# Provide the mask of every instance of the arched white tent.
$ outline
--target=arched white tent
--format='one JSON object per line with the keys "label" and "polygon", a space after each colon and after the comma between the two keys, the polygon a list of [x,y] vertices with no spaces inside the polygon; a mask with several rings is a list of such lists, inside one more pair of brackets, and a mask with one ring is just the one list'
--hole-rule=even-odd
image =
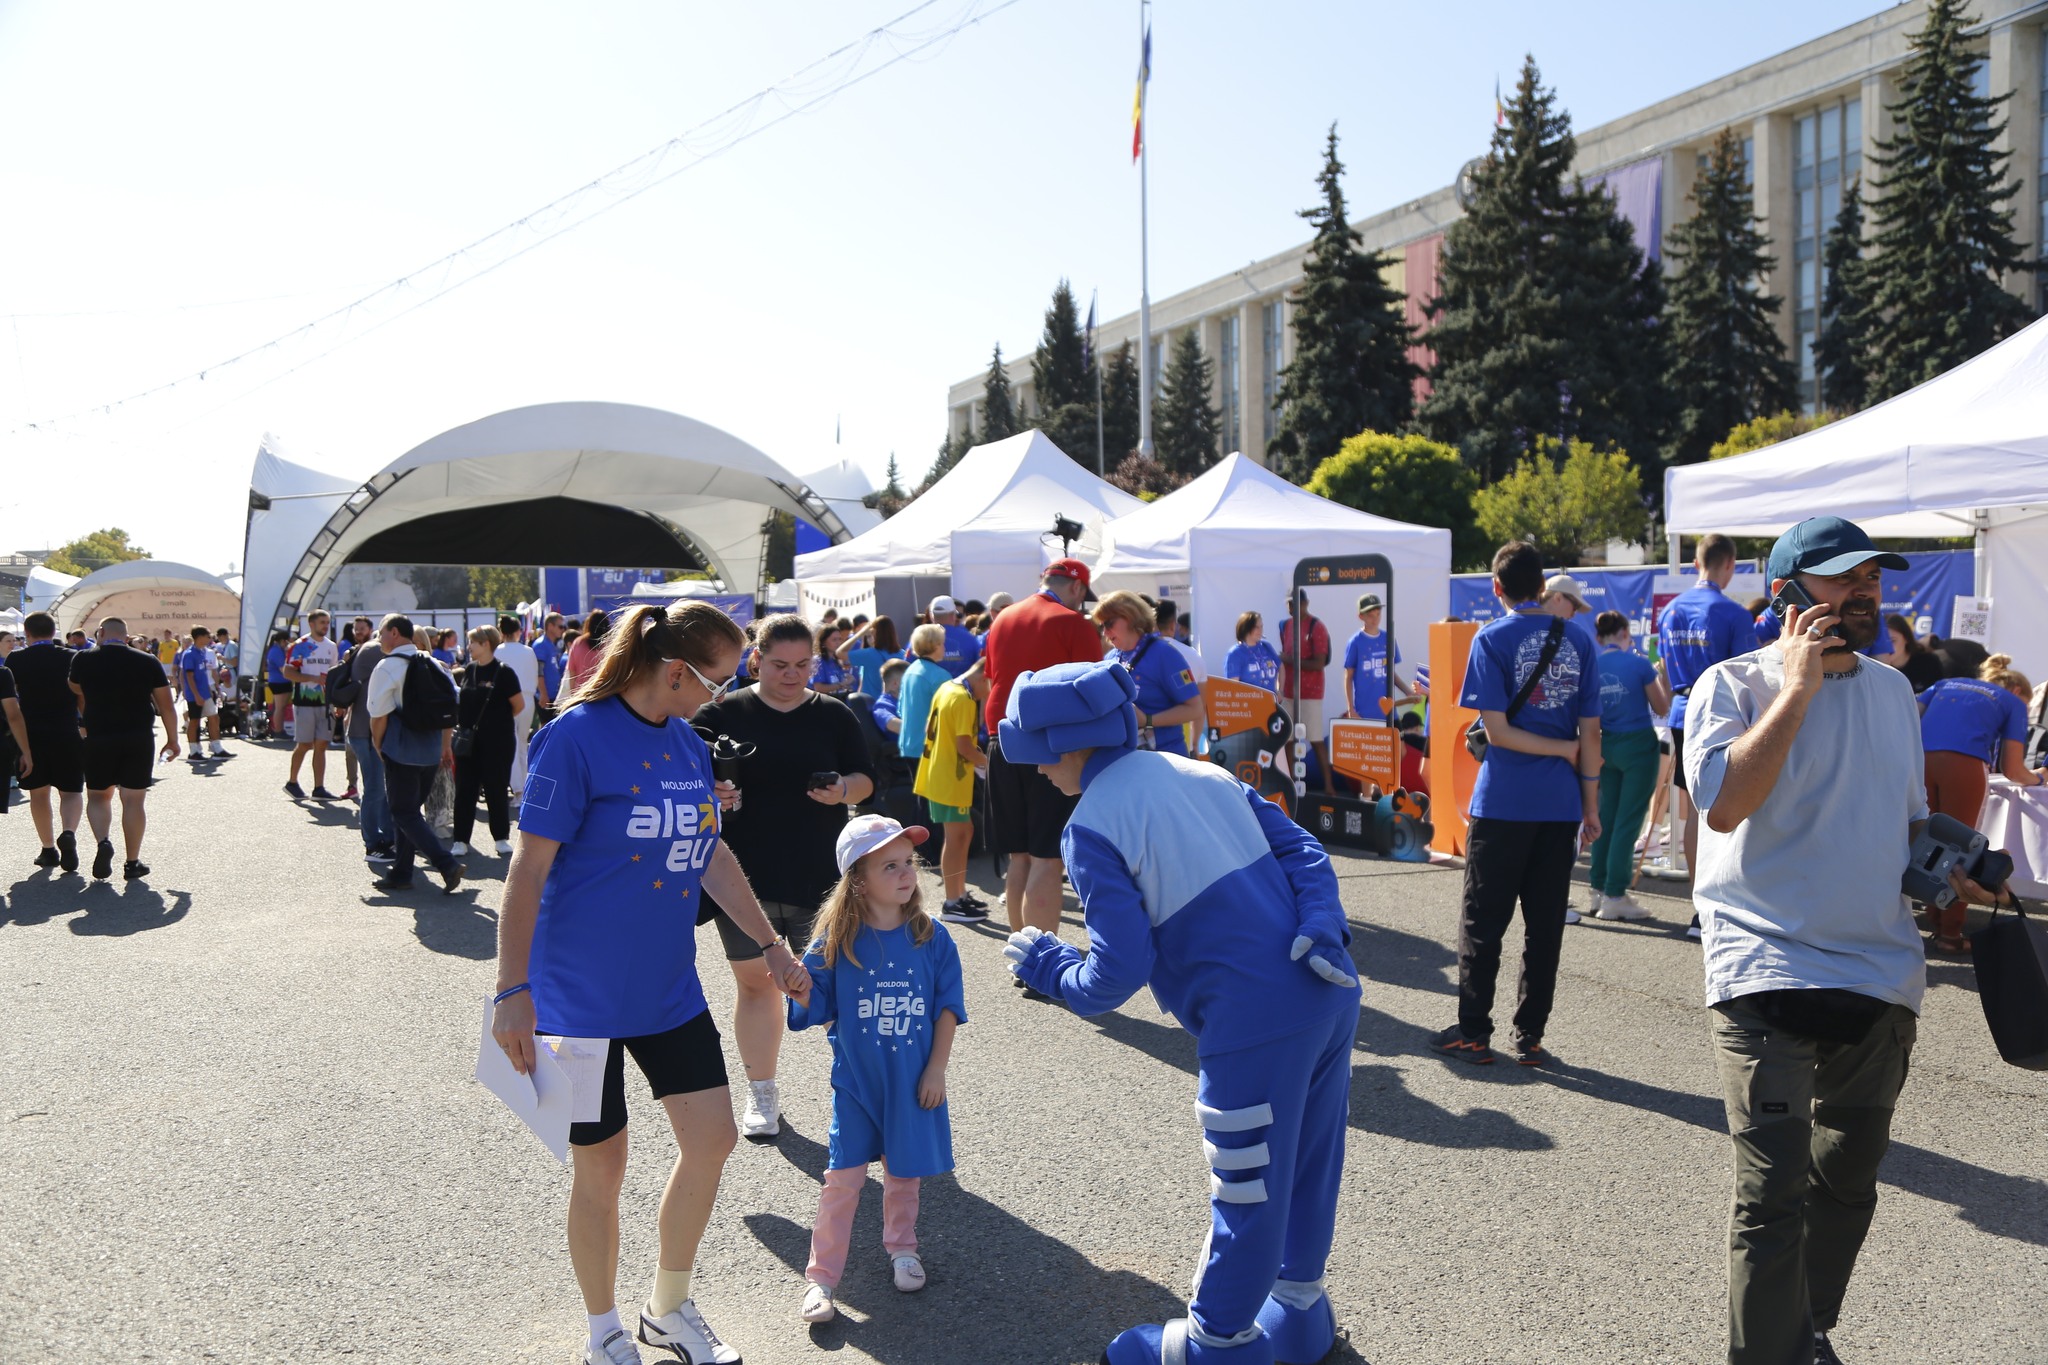
{"label": "arched white tent", "polygon": [[238,673],[246,677],[258,676],[276,608],[289,578],[316,534],[358,488],[354,482],[284,459],[277,437],[267,434],[262,439],[253,469],[243,562],[244,566]]}
{"label": "arched white tent", "polygon": [[1056,515],[1083,525],[1084,536],[1074,553],[1092,557],[1102,523],[1144,505],[1081,467],[1036,429],[973,448],[935,485],[899,513],[857,538],[796,558],[796,575],[808,603],[814,597],[848,604],[865,600],[870,613],[876,578],[917,577],[946,579],[955,597],[985,598],[1000,590],[1020,595],[1035,588],[1044,565],[1061,556],[1060,542],[1049,536]]}
{"label": "arched white tent", "polygon": [[92,630],[97,621],[109,615],[123,618],[131,635],[157,637],[167,628],[183,636],[194,623],[215,630],[236,626],[240,611],[239,599],[222,579],[192,566],[163,560],[143,559],[112,565],[80,579],[50,607],[60,636],[76,629]]}
{"label": "arched white tent", "polygon": [[[1192,641],[1212,672],[1221,673],[1240,612],[1257,609],[1267,620],[1268,639],[1278,648],[1277,623],[1284,617],[1294,568],[1304,557],[1376,553],[1386,556],[1394,572],[1391,623],[1405,658],[1418,661],[1427,658],[1427,626],[1448,612],[1451,536],[1448,530],[1418,526],[1364,513],[1306,491],[1236,452],[1185,486],[1108,524],[1093,578],[1098,592],[1126,588],[1154,595],[1170,583],[1189,585]],[[1325,618],[1336,651],[1353,628],[1350,611],[1338,616],[1318,599],[1311,608]]]}
{"label": "arched white tent", "polygon": [[57,600],[72,586],[80,581],[78,577],[54,571],[43,565],[36,565],[28,571],[26,584],[22,592],[21,607],[24,614],[36,611],[49,611]]}
{"label": "arched white tent", "polygon": [[[319,597],[341,566],[352,561],[478,565],[534,563],[628,564],[648,568],[707,568],[737,592],[754,593],[762,580],[763,522],[770,511],[789,512],[841,540],[848,532],[834,509],[769,456],[728,433],[679,414],[623,404],[572,401],[510,410],[446,431],[406,453],[346,495],[299,547],[261,621],[265,630],[288,622]],[[259,560],[252,543],[246,565],[253,599],[263,601],[257,582],[274,574],[282,560]]]}

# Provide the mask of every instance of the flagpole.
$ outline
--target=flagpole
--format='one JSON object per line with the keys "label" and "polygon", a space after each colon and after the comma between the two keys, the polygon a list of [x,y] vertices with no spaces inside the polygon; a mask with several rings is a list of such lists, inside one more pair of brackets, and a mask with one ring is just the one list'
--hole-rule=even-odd
{"label": "flagpole", "polygon": [[1098,477],[1106,477],[1103,411],[1103,384],[1102,367],[1092,322],[1095,316],[1096,300],[1093,290],[1091,296],[1089,347],[1089,358],[1095,373],[1095,395]]}
{"label": "flagpole", "polygon": [[[1141,265],[1139,374],[1140,382],[1140,417],[1139,453],[1147,458],[1153,456],[1151,378],[1152,342],[1149,319],[1148,207],[1147,164],[1149,149],[1149,110],[1145,110],[1140,126],[1139,159],[1141,198]],[[1149,40],[1149,0],[1140,0],[1141,20],[1141,40]],[[1143,80],[1149,85],[1149,52]]]}

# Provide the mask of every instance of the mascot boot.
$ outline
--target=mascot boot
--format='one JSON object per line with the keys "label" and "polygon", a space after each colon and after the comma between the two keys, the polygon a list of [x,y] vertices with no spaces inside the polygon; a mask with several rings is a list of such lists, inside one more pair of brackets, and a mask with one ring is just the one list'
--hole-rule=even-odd
{"label": "mascot boot", "polygon": [[1215,1339],[1202,1331],[1190,1319],[1182,1318],[1163,1324],[1146,1324],[1130,1328],[1112,1340],[1101,1358],[1102,1365],[1276,1365],[1273,1344],[1256,1324],[1231,1344],[1211,1344]]}
{"label": "mascot boot", "polygon": [[1280,1280],[1258,1313],[1257,1322],[1272,1343],[1274,1359],[1282,1365],[1314,1365],[1325,1357],[1335,1344],[1334,1311],[1320,1281],[1305,1283]]}

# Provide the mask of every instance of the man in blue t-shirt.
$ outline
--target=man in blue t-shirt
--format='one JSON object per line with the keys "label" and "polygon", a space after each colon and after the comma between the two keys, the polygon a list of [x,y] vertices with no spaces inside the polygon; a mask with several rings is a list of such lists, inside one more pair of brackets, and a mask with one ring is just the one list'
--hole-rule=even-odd
{"label": "man in blue t-shirt", "polygon": [[[930,602],[930,620],[944,629],[945,649],[943,655],[935,661],[952,677],[957,679],[981,657],[982,641],[962,624],[958,605],[952,597],[941,595]],[[906,660],[914,657],[906,650]]]}
{"label": "man in blue t-shirt", "polygon": [[1344,717],[1387,722],[1390,714],[1381,707],[1381,700],[1390,697],[1389,686],[1405,700],[1416,695],[1399,676],[1398,667],[1402,660],[1398,644],[1381,629],[1383,602],[1377,593],[1364,593],[1358,600],[1358,617],[1361,627],[1348,642],[1343,660],[1347,705]]}
{"label": "man in blue t-shirt", "polygon": [[561,642],[565,632],[564,618],[559,612],[550,612],[545,616],[542,627],[542,638],[533,644],[532,649],[540,668],[540,680],[544,689],[538,693],[540,710],[551,715],[559,700],[562,691],[566,667],[566,648]]}
{"label": "man in blue t-shirt", "polygon": [[[186,733],[190,750],[188,759],[194,764],[228,757],[221,741],[215,681],[215,658],[211,651],[211,633],[208,627],[193,625],[191,633],[191,643],[178,654],[176,668],[178,690],[186,705]],[[212,752],[203,758],[201,753],[200,732],[203,717]]]}
{"label": "man in blue t-shirt", "polygon": [[[1670,719],[1678,816],[1684,821],[1683,845],[1687,876],[1695,864],[1698,844],[1698,814],[1690,799],[1685,774],[1684,731],[1687,696],[1693,684],[1715,663],[1755,651],[1759,634],[1753,617],[1724,593],[1734,576],[1736,557],[1734,542],[1718,532],[1701,538],[1694,557],[1699,583],[1667,604],[1658,620],[1658,658],[1664,665],[1673,696]],[[1690,938],[1700,938],[1700,923],[1696,913],[1687,931]]]}
{"label": "man in blue t-shirt", "polygon": [[1472,640],[1460,704],[1481,714],[1489,740],[1469,810],[1459,952],[1459,1020],[1432,1038],[1433,1050],[1475,1064],[1491,1063],[1492,1006],[1503,938],[1519,898],[1526,933],[1517,1011],[1513,1020],[1516,1061],[1525,1066],[1545,1065],[1552,1057],[1542,1044],[1554,992],[1564,926],[1578,917],[1568,906],[1578,848],[1601,832],[1594,798],[1601,766],[1600,695],[1595,642],[1585,626],[1553,616],[1544,610],[1542,560],[1534,546],[1510,541],[1493,558],[1493,590],[1509,614],[1486,624]]}

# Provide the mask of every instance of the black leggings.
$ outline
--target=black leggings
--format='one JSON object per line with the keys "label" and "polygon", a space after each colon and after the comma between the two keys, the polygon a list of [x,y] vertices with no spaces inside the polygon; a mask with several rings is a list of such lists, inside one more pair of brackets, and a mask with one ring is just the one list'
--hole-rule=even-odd
{"label": "black leggings", "polygon": [[510,835],[509,790],[513,751],[509,743],[502,746],[480,747],[470,755],[455,759],[455,788],[452,839],[467,844],[471,841],[479,792],[483,795],[487,808],[490,833],[494,840],[508,840]]}

